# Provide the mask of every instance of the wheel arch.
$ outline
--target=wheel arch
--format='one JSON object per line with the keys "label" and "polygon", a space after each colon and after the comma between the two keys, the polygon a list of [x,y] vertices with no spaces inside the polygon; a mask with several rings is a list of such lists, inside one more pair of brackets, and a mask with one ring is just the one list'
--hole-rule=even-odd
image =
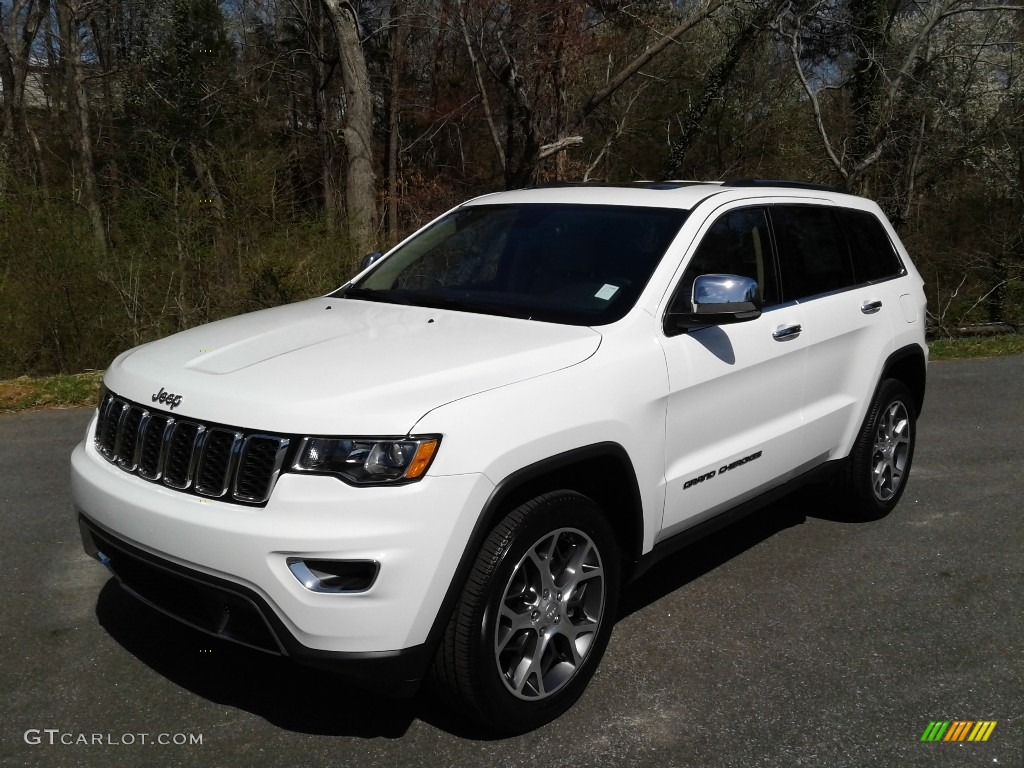
{"label": "wheel arch", "polygon": [[490,532],[503,516],[520,504],[545,492],[564,489],[576,491],[588,497],[604,510],[622,550],[623,583],[627,582],[639,557],[643,541],[643,513],[640,491],[633,464],[626,451],[619,443],[605,442],[574,449],[545,459],[515,471],[497,484],[477,519],[427,638],[430,658],[436,652],[479,551]]}
{"label": "wheel arch", "polygon": [[604,510],[620,544],[625,561],[629,563],[638,560],[643,539],[643,514],[640,490],[633,464],[626,450],[617,443],[605,442],[576,449],[548,458],[515,472],[497,485],[481,516],[487,533],[502,515],[522,503],[545,492],[563,489],[574,490],[588,497]]}
{"label": "wheel arch", "polygon": [[926,385],[926,356],[924,351],[918,344],[910,344],[892,353],[887,359],[883,366],[882,373],[876,387],[881,386],[882,382],[889,378],[896,379],[904,383],[913,395],[915,407],[918,417],[922,411]]}

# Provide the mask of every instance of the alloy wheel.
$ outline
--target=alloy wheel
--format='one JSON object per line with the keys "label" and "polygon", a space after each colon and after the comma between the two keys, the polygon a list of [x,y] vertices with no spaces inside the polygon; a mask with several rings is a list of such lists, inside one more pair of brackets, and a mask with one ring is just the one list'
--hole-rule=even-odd
{"label": "alloy wheel", "polygon": [[555,694],[569,682],[584,662],[597,635],[603,616],[606,599],[605,573],[600,553],[591,537],[578,529],[564,528],[547,534],[532,545],[516,565],[506,586],[498,607],[494,639],[494,657],[502,680],[509,691],[520,699],[539,700]]}
{"label": "alloy wheel", "polygon": [[910,449],[911,423],[907,409],[902,401],[897,400],[890,403],[880,417],[875,438],[871,464],[872,468],[872,487],[876,498],[885,503],[898,492],[903,481]]}

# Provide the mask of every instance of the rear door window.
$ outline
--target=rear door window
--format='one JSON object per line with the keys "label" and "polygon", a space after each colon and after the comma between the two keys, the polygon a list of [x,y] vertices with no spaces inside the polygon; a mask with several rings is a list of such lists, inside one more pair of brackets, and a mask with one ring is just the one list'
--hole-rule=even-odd
{"label": "rear door window", "polygon": [[851,287],[855,281],[849,252],[836,211],[829,207],[789,205],[771,206],[771,215],[777,241],[783,301],[793,301]]}

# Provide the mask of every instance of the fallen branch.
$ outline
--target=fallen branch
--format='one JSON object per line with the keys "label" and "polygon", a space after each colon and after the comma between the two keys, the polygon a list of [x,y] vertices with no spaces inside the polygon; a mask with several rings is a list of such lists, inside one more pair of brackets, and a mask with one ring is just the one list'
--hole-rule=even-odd
{"label": "fallen branch", "polygon": [[580,146],[583,142],[583,136],[572,136],[570,137],[565,137],[554,142],[540,147],[537,160],[543,160],[551,156],[574,146]]}

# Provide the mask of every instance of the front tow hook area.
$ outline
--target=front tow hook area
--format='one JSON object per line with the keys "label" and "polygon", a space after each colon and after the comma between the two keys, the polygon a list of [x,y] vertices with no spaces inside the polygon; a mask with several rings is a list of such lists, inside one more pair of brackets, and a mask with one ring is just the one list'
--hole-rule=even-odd
{"label": "front tow hook area", "polygon": [[96,550],[94,557],[113,575],[117,576],[114,571],[111,558],[99,550]]}

